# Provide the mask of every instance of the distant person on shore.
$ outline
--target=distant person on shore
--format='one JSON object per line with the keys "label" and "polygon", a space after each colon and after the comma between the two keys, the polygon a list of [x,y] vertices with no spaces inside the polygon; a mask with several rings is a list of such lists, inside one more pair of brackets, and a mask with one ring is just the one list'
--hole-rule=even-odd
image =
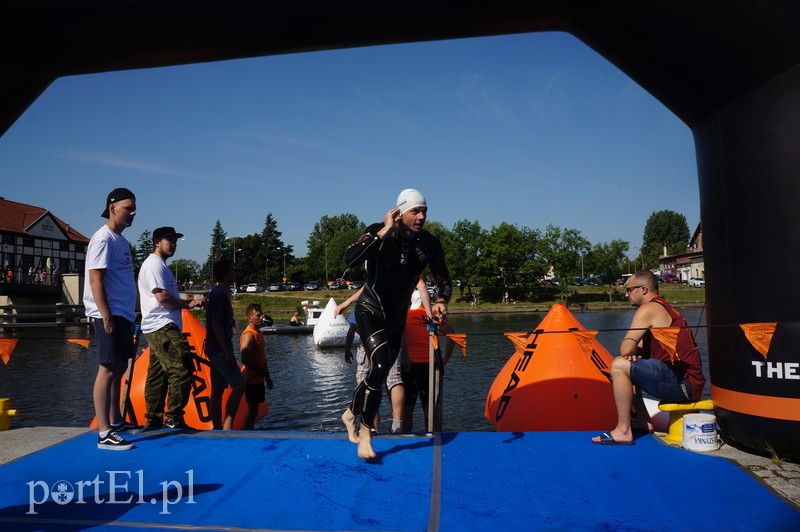
{"label": "distant person on shore", "polygon": [[[609,445],[620,444],[629,445],[633,443],[633,429],[631,421],[631,411],[636,397],[637,430],[648,430],[647,412],[641,397],[642,390],[660,400],[683,402],[700,400],[705,383],[699,349],[690,328],[683,317],[659,295],[657,281],[652,272],[645,270],[634,273],[628,280],[625,287],[626,295],[634,307],[638,307],[628,331],[620,344],[620,355],[612,361],[611,372],[612,387],[617,410],[618,420],[615,428],[592,439],[593,443]],[[660,333],[653,328],[680,327],[673,350],[666,339],[659,340]]]}
{"label": "distant person on shore", "polygon": [[[229,290],[230,285],[236,281],[235,265],[229,259],[213,263],[213,274],[216,283],[210,292],[205,306],[206,314],[207,328],[205,351],[211,364],[211,376],[212,388],[209,407],[213,428],[217,430],[231,430],[235,416],[246,387],[246,383],[234,354],[232,340],[235,326]],[[224,391],[230,385],[232,389],[227,401],[223,420],[222,405],[222,398]]]}
{"label": "distant person on shore", "polygon": [[141,328],[151,349],[144,392],[146,407],[146,429],[160,428],[164,425],[170,428],[188,428],[183,418],[185,408],[190,398],[194,367],[189,343],[182,335],[182,310],[195,308],[204,304],[205,299],[182,300],[172,271],[167,265],[166,260],[174,256],[178,239],[184,236],[172,227],[158,227],[152,234],[154,250],[144,261],[139,272],[138,284],[142,314]]}
{"label": "distant person on shore", "polygon": [[120,410],[120,385],[129,359],[134,356],[134,345],[131,341],[135,316],[136,290],[130,244],[122,235],[123,230],[132,225],[136,212],[136,199],[134,194],[126,188],[116,188],[107,197],[105,211],[100,215],[109,220],[91,238],[86,252],[84,296],[83,300],[86,316],[90,319],[93,326],[99,361],[99,366],[93,389],[93,399],[98,427],[98,448],[108,450],[128,450],[134,446],[123,438],[117,432],[133,428],[123,420]]}
{"label": "distant person on shore", "polygon": [[243,429],[252,431],[258,413],[259,405],[265,402],[266,389],[273,390],[273,383],[268,368],[264,337],[258,328],[262,325],[263,313],[260,304],[249,304],[246,310],[248,324],[240,336],[240,353],[242,362],[244,366],[242,370],[246,384],[245,396],[247,405],[247,411]]}
{"label": "distant person on shore", "polygon": [[367,279],[353,311],[370,361],[370,369],[366,378],[355,389],[352,401],[343,418],[349,435],[355,433],[356,416],[360,416],[361,426],[358,431],[358,456],[364,459],[376,458],[371,439],[371,429],[381,401],[381,389],[391,368],[399,354],[411,295],[424,270],[429,267],[438,288],[435,310],[445,316],[452,291],[452,285],[446,265],[443,249],[440,240],[423,229],[427,214],[426,200],[418,190],[405,189],[398,196],[396,206],[387,212],[382,222],[370,225],[360,239],[345,251],[346,264],[350,267],[366,265]]}

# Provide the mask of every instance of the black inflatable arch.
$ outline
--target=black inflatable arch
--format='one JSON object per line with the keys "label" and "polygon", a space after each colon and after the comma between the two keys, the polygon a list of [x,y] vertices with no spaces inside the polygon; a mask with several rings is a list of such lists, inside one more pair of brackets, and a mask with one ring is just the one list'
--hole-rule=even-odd
{"label": "black inflatable arch", "polygon": [[[797,321],[800,298],[800,247],[795,236],[800,228],[800,4],[794,0],[673,0],[669,2],[552,0],[496,1],[412,0],[404,2],[349,1],[255,2],[248,0],[139,0],[134,2],[101,0],[8,0],[0,5],[0,133],[4,132],[55,78],[66,75],[368,45],[552,30],[569,32],[610,60],[681,118],[692,129],[696,144],[705,247],[712,396],[721,430],[733,441],[759,451],[773,450],[782,456],[800,458],[800,326]],[[778,322],[770,349],[764,356],[752,347],[737,324]]]}

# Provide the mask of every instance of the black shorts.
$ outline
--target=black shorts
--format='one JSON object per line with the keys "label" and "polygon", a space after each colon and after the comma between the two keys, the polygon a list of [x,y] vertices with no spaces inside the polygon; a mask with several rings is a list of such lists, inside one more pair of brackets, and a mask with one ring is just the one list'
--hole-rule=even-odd
{"label": "black shorts", "polygon": [[110,335],[106,333],[101,318],[92,318],[92,323],[94,330],[98,355],[98,360],[101,365],[110,365],[114,366],[124,364],[135,355],[135,347],[133,342],[134,326],[132,322],[120,316],[112,316],[113,327],[113,331]]}
{"label": "black shorts", "polygon": [[261,403],[265,402],[265,397],[266,389],[264,381],[256,384],[247,384],[245,392],[246,403]]}

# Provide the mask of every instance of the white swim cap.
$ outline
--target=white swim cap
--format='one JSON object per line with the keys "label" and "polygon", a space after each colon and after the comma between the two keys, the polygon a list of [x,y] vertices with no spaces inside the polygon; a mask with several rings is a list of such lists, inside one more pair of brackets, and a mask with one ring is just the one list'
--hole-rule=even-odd
{"label": "white swim cap", "polygon": [[398,196],[396,205],[400,210],[400,214],[403,214],[412,208],[419,206],[427,206],[424,196],[418,191],[414,189],[405,189]]}

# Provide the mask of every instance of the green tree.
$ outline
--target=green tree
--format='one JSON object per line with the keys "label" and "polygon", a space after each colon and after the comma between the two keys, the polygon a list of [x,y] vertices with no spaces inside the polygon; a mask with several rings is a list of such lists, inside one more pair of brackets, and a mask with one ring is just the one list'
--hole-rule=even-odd
{"label": "green tree", "polygon": [[258,268],[268,277],[265,281],[265,286],[270,283],[282,281],[284,270],[284,253],[286,268],[287,278],[292,278],[289,274],[294,257],[293,252],[293,246],[285,244],[282,238],[282,233],[278,228],[277,220],[273,217],[272,213],[268,213],[265,218],[264,226],[260,235],[260,243],[261,247],[257,252],[255,259]]}
{"label": "green tree", "polygon": [[201,274],[204,280],[213,283],[213,262],[226,258],[233,259],[229,255],[229,250],[226,233],[223,229],[220,221],[217,220],[211,234],[211,244],[207,260],[202,269]]}
{"label": "green tree", "polygon": [[154,245],[152,239],[152,232],[149,230],[145,230],[140,235],[138,239],[136,249],[131,245],[135,271],[138,272],[145,259],[154,251]]}
{"label": "green tree", "polygon": [[326,263],[328,276],[337,277],[332,272],[343,272],[345,267],[344,262],[344,250],[347,246],[342,247],[340,242],[341,236],[334,247],[334,240],[338,235],[347,233],[350,240],[349,245],[357,240],[366,227],[355,215],[348,213],[332,216],[324,215],[315,225],[307,240],[308,252],[306,258],[305,268],[309,279],[322,279],[326,277]]}
{"label": "green tree", "polygon": [[640,254],[645,268],[654,268],[658,266],[658,258],[663,255],[663,248],[666,247],[668,255],[684,252],[688,243],[690,236],[689,228],[685,216],[670,210],[654,211],[646,221],[643,236],[643,242]]}
{"label": "green tree", "polygon": [[581,273],[581,257],[587,254],[590,248],[590,242],[582,236],[579,230],[548,225],[541,241],[541,252],[544,259],[553,269],[554,273],[561,281],[562,288],[572,283],[573,279]]}
{"label": "green tree", "polygon": [[179,284],[185,284],[190,280],[194,281],[199,279],[201,268],[199,264],[193,260],[184,258],[180,258],[172,261],[169,267],[175,276],[176,280]]}
{"label": "green tree", "polygon": [[596,276],[605,284],[613,284],[627,268],[627,255],[629,248],[629,242],[621,240],[613,240],[609,243],[599,243],[594,245],[584,258],[584,264],[587,271]]}
{"label": "green tree", "polygon": [[[451,238],[446,250],[448,267],[452,278],[474,284],[477,279],[482,250],[483,242],[486,236],[486,231],[482,229],[478,221],[459,220],[454,225],[451,231]],[[463,282],[461,288],[463,289]]]}
{"label": "green tree", "polygon": [[482,299],[489,301],[500,301],[506,291],[512,299],[534,299],[540,295],[540,281],[545,271],[545,265],[539,254],[539,231],[510,224],[504,222],[488,231],[485,237],[479,264],[479,282],[483,286]]}

